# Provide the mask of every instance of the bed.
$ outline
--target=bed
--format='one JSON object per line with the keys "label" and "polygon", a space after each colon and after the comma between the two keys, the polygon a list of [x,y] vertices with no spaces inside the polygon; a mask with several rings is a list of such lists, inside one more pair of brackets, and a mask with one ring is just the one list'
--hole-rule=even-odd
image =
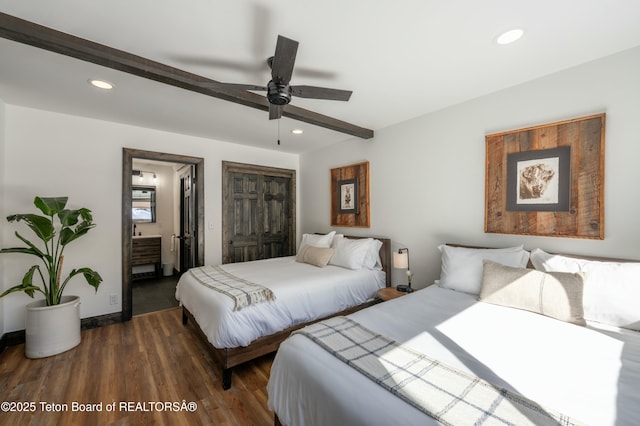
{"label": "bed", "polygon": [[[269,407],[276,414],[276,425],[364,425],[495,424],[504,424],[507,416],[495,419],[493,410],[503,410],[516,418],[511,424],[559,424],[636,425],[640,423],[640,263],[552,255],[538,249],[528,253],[519,248],[508,248],[501,252],[463,247],[442,246],[442,276],[434,285],[347,316],[316,324],[294,333],[280,346],[273,363],[268,384]],[[387,343],[371,349],[369,339],[352,337],[328,343],[329,336],[350,328],[366,331]],[[476,382],[488,386],[488,392],[494,392],[486,406],[471,406],[479,396],[471,394]],[[406,352],[429,365],[415,375],[403,373],[397,365],[420,366],[412,357],[410,362],[400,356]],[[451,390],[437,381],[457,382],[457,376],[474,383],[463,390]],[[445,371],[442,376],[427,376],[441,366]]]}
{"label": "bed", "polygon": [[[191,269],[181,276],[176,288],[176,296],[183,310],[183,322],[186,326],[190,319],[197,331],[208,344],[214,356],[221,365],[223,388],[230,389],[233,367],[277,350],[280,343],[294,330],[316,321],[336,315],[345,315],[375,304],[375,293],[381,288],[390,285],[390,240],[386,238],[374,238],[337,235],[332,232],[328,234],[304,234],[297,255],[285,257]],[[264,291],[259,296],[261,303],[245,302],[246,286],[255,286]],[[208,277],[213,277],[218,288],[213,289]],[[243,297],[232,298],[236,293]],[[225,288],[219,287],[223,280]]]}

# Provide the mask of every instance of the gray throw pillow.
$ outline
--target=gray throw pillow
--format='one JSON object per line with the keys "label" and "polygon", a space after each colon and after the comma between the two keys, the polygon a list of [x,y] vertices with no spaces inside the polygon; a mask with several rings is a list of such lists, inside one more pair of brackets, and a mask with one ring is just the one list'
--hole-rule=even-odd
{"label": "gray throw pillow", "polygon": [[585,325],[583,309],[583,295],[584,275],[579,273],[552,272],[548,273],[532,269],[516,268],[502,265],[488,260],[483,260],[483,280],[479,300],[488,303],[526,310],[578,325]]}

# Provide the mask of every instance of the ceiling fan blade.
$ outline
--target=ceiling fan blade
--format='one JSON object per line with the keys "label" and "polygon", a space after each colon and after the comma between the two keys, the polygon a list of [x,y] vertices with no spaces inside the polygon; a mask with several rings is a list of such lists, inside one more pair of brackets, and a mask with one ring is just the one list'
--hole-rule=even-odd
{"label": "ceiling fan blade", "polygon": [[264,70],[264,65],[262,62],[256,63],[242,62],[229,59],[204,57],[205,56],[175,55],[171,55],[169,58],[182,64],[187,65],[191,65],[201,67],[210,67],[247,73],[253,73],[258,74]]}
{"label": "ceiling fan blade", "polygon": [[277,84],[288,84],[291,79],[298,47],[298,42],[279,35],[277,41],[275,53],[271,64],[272,72],[272,80]]}
{"label": "ceiling fan blade", "polygon": [[269,119],[271,120],[275,119],[279,119],[282,117],[283,105],[281,105],[269,104]]}
{"label": "ceiling fan blade", "polygon": [[352,91],[343,90],[303,85],[301,86],[292,86],[291,89],[294,96],[305,98],[323,99],[330,100],[349,101]]}
{"label": "ceiling fan blade", "polygon": [[258,91],[266,91],[268,87],[264,86],[263,86],[248,84],[223,83],[227,87],[234,88],[243,90]]}
{"label": "ceiling fan blade", "polygon": [[256,91],[266,91],[268,87],[263,86],[248,84],[225,83],[223,82],[202,82],[204,83],[199,83],[201,87],[207,88],[222,89],[229,88],[234,89]]}

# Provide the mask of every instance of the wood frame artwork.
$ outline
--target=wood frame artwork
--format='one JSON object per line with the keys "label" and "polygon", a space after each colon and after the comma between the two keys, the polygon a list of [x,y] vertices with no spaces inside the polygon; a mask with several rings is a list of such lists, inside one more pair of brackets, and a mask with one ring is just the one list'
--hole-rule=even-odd
{"label": "wood frame artwork", "polygon": [[331,169],[331,226],[358,227],[370,227],[369,192],[369,162],[364,162],[347,166]]}
{"label": "wood frame artwork", "polygon": [[604,165],[605,113],[486,136],[485,223],[485,232],[511,234],[598,239],[604,239]]}

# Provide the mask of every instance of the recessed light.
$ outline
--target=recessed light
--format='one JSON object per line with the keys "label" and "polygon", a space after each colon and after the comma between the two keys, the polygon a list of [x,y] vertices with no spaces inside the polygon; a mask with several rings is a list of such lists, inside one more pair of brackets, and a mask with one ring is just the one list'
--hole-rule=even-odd
{"label": "recessed light", "polygon": [[291,133],[294,134],[298,135],[303,134],[303,130],[301,129],[295,129],[291,130]]}
{"label": "recessed light", "polygon": [[505,32],[498,36],[496,40],[496,44],[504,45],[512,43],[518,40],[523,36],[524,32],[521,28],[517,28]]}
{"label": "recessed light", "polygon": [[106,90],[110,90],[114,88],[113,84],[103,80],[95,79],[90,79],[89,82],[92,86],[102,89]]}

